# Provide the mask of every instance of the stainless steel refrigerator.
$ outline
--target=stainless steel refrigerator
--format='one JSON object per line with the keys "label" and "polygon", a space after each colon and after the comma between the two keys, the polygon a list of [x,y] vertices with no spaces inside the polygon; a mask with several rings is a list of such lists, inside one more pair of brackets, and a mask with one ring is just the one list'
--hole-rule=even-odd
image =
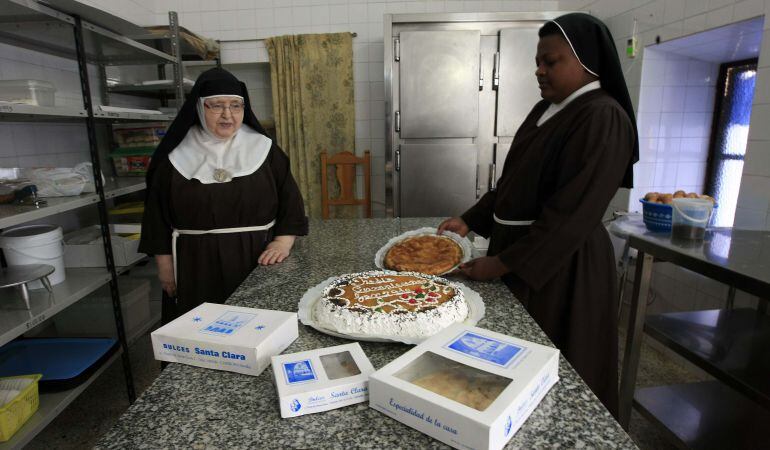
{"label": "stainless steel refrigerator", "polygon": [[554,12],[466,14],[468,13],[386,15],[384,19],[386,127],[386,199],[389,216],[406,217],[452,216],[462,213],[490,189],[494,189],[515,132],[531,108],[540,98],[534,73],[538,29],[545,21],[564,13]]}

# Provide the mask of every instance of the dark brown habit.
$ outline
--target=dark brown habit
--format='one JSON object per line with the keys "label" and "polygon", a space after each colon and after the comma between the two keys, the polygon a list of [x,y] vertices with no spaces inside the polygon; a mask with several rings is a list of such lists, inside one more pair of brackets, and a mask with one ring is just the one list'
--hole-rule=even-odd
{"label": "dark brown habit", "polygon": [[[543,100],[535,106],[518,131],[507,156],[497,190],[488,193],[461,217],[471,229],[482,236],[491,237],[489,256],[497,255],[511,272],[502,278],[570,363],[614,415],[617,407],[617,305],[615,260],[608,234],[602,223],[603,214],[620,185],[632,157],[635,135],[629,116],[616,101],[600,88],[581,95],[539,127],[535,124],[550,103]],[[493,220],[493,213],[500,219],[512,221],[536,220],[531,226],[503,226]]]}
{"label": "dark brown habit", "polygon": [[139,251],[150,254],[171,254],[171,234],[173,228],[181,229],[204,230],[265,225],[275,219],[276,223],[272,230],[225,234],[181,235],[177,242],[177,299],[169,299],[164,294],[162,313],[164,324],[204,302],[223,303],[257,266],[259,257],[275,235],[305,235],[309,231],[301,196],[289,168],[289,159],[274,143],[265,161],[259,169],[250,175],[235,178],[227,183],[204,184],[196,179],[188,180],[181,175],[166,158],[153,173],[152,189],[148,192]]}

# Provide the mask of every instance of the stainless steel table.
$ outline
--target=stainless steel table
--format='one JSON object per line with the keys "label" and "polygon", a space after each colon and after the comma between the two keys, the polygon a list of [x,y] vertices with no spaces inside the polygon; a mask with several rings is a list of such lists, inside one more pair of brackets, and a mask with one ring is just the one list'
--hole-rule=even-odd
{"label": "stainless steel table", "polygon": [[[704,242],[674,242],[669,235],[642,233],[629,235],[629,246],[638,251],[631,308],[629,318],[620,390],[620,422],[627,429],[632,407],[669,430],[671,436],[678,444],[696,448],[751,447],[763,442],[767,446],[766,427],[770,420],[770,318],[767,314],[767,301],[770,297],[770,232],[721,228],[707,230]],[[678,265],[759,297],[758,309],[735,308],[729,303],[725,309],[665,314],[646,317],[646,301],[650,288],[653,261],[657,258]],[[643,332],[659,341],[707,372],[719,381],[636,389],[636,378]]]}

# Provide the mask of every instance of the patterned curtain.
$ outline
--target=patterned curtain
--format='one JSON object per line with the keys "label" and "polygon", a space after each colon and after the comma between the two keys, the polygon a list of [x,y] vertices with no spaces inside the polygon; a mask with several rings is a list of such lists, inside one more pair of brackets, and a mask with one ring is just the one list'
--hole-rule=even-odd
{"label": "patterned curtain", "polygon": [[308,217],[321,217],[320,153],[325,150],[330,155],[345,150],[355,152],[355,126],[352,37],[350,33],[329,34],[290,35],[268,38],[266,42],[270,61],[273,105],[278,143],[290,158],[292,172],[303,196]]}

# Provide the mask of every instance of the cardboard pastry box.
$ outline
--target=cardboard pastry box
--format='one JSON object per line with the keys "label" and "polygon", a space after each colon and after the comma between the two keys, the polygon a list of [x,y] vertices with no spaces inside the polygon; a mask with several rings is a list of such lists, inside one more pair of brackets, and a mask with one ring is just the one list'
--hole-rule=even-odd
{"label": "cardboard pastry box", "polygon": [[557,349],[536,344],[480,328],[459,324],[455,324],[427,340],[372,374],[369,380],[370,406],[401,422],[456,448],[467,449],[500,449],[508,442],[558,379],[559,353]]}
{"label": "cardboard pastry box", "polygon": [[182,363],[205,368],[235,372],[257,376],[270,364],[270,358],[286,349],[298,336],[298,326],[296,313],[248,308],[221,304],[204,303],[157,330],[151,333],[154,355],[157,360]]}
{"label": "cardboard pastry box", "polygon": [[281,414],[284,418],[325,411],[367,401],[368,397],[368,377],[375,370],[358,343],[343,345],[272,357],[272,367],[279,398]]}

